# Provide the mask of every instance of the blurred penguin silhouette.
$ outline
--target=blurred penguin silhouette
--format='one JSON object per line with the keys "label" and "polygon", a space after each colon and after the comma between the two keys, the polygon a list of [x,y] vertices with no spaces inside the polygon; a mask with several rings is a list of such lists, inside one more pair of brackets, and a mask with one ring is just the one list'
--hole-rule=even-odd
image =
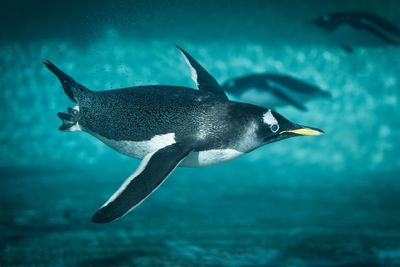
{"label": "blurred penguin silhouette", "polygon": [[330,93],[315,86],[286,75],[265,73],[263,74],[253,74],[237,78],[230,79],[223,84],[222,89],[235,98],[235,100],[273,108],[290,105],[295,107],[303,111],[307,110],[304,104],[310,100],[318,98],[330,98]]}
{"label": "blurred penguin silhouette", "polygon": [[393,45],[400,46],[400,27],[383,18],[373,14],[360,12],[338,12],[336,13],[330,13],[324,14],[312,21],[311,22],[315,25],[331,35],[332,38],[344,49],[348,52],[352,52],[356,47],[375,47]]}

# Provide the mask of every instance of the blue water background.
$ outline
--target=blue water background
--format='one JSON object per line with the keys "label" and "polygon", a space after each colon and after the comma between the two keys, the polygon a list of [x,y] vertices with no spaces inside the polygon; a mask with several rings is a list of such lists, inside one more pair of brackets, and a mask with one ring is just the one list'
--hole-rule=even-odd
{"label": "blue water background", "polygon": [[[400,266],[400,98],[400,47],[361,48],[349,54],[305,21],[327,11],[358,10],[374,12],[400,25],[400,14],[397,1],[388,1],[187,1],[41,2],[27,1],[7,2],[1,12],[0,41],[0,265],[97,265],[180,266],[200,265],[225,266],[345,266],[349,265]],[[278,112],[294,122],[319,128],[327,132],[323,136],[294,138],[265,146],[235,161],[222,165],[198,169],[178,168],[159,189],[131,214],[113,224],[95,225],[90,220],[92,215],[136,168],[140,161],[119,154],[86,133],[63,133],[57,130],[61,123],[55,114],[73,105],[64,93],[59,82],[40,62],[48,58],[79,82],[94,90],[153,84],[181,85],[194,88],[189,70],[174,44],[178,44],[190,53],[221,83],[230,78],[256,72],[274,72],[288,74],[318,86],[332,93],[332,100],[316,100],[307,104],[308,112],[301,112],[292,107],[279,108]]]}

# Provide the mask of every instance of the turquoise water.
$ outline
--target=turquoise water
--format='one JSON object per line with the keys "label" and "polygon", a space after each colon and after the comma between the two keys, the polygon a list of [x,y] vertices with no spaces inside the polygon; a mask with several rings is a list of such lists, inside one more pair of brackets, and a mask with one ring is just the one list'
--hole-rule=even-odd
{"label": "turquoise water", "polygon": [[[323,33],[304,22],[327,11],[356,10],[375,12],[400,25],[400,18],[396,1],[318,1],[226,2],[201,1],[133,2],[116,1],[112,4],[93,2],[48,3],[36,4],[32,1],[9,4],[1,11],[0,42],[0,102],[0,176],[0,265],[97,265],[178,266],[204,265],[219,266],[345,266],[349,265],[400,266],[400,125],[399,121],[400,51],[399,47],[360,48],[349,54],[327,39]],[[327,132],[323,136],[294,138],[265,146],[235,161],[222,165],[198,169],[178,168],[157,191],[129,215],[111,224],[97,225],[91,223],[91,216],[138,166],[139,161],[119,154],[86,133],[63,133],[57,130],[61,123],[55,114],[73,105],[64,93],[59,82],[40,62],[49,59],[81,83],[94,90],[153,84],[179,85],[193,87],[189,70],[174,44],[178,44],[190,53],[221,83],[230,78],[256,72],[277,72],[290,75],[316,85],[332,93],[332,100],[316,100],[307,104],[308,112],[301,112],[292,107],[279,108],[278,112],[295,122],[320,128]]]}

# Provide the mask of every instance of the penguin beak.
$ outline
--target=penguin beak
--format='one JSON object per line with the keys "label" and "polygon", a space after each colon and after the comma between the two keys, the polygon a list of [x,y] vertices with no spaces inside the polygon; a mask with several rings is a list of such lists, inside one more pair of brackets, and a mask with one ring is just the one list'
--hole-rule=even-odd
{"label": "penguin beak", "polygon": [[324,134],[324,131],[321,130],[316,128],[307,127],[295,124],[294,123],[295,129],[291,130],[285,130],[280,132],[279,134],[288,133],[293,133],[299,135],[320,135]]}

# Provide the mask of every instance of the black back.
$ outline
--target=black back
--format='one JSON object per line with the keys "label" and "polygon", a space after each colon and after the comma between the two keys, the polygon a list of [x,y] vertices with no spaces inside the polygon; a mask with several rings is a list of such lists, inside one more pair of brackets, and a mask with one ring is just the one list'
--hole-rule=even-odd
{"label": "black back", "polygon": [[183,87],[157,85],[155,86],[143,86],[105,91],[91,91],[79,101],[81,117],[79,123],[85,130],[98,134],[109,139],[118,140],[140,141],[149,140],[156,135],[175,133],[176,142],[183,139],[192,139],[199,143],[198,150],[234,147],[236,142],[246,130],[248,125],[255,120],[261,120],[264,108],[242,103],[226,101],[206,91],[201,91]]}

